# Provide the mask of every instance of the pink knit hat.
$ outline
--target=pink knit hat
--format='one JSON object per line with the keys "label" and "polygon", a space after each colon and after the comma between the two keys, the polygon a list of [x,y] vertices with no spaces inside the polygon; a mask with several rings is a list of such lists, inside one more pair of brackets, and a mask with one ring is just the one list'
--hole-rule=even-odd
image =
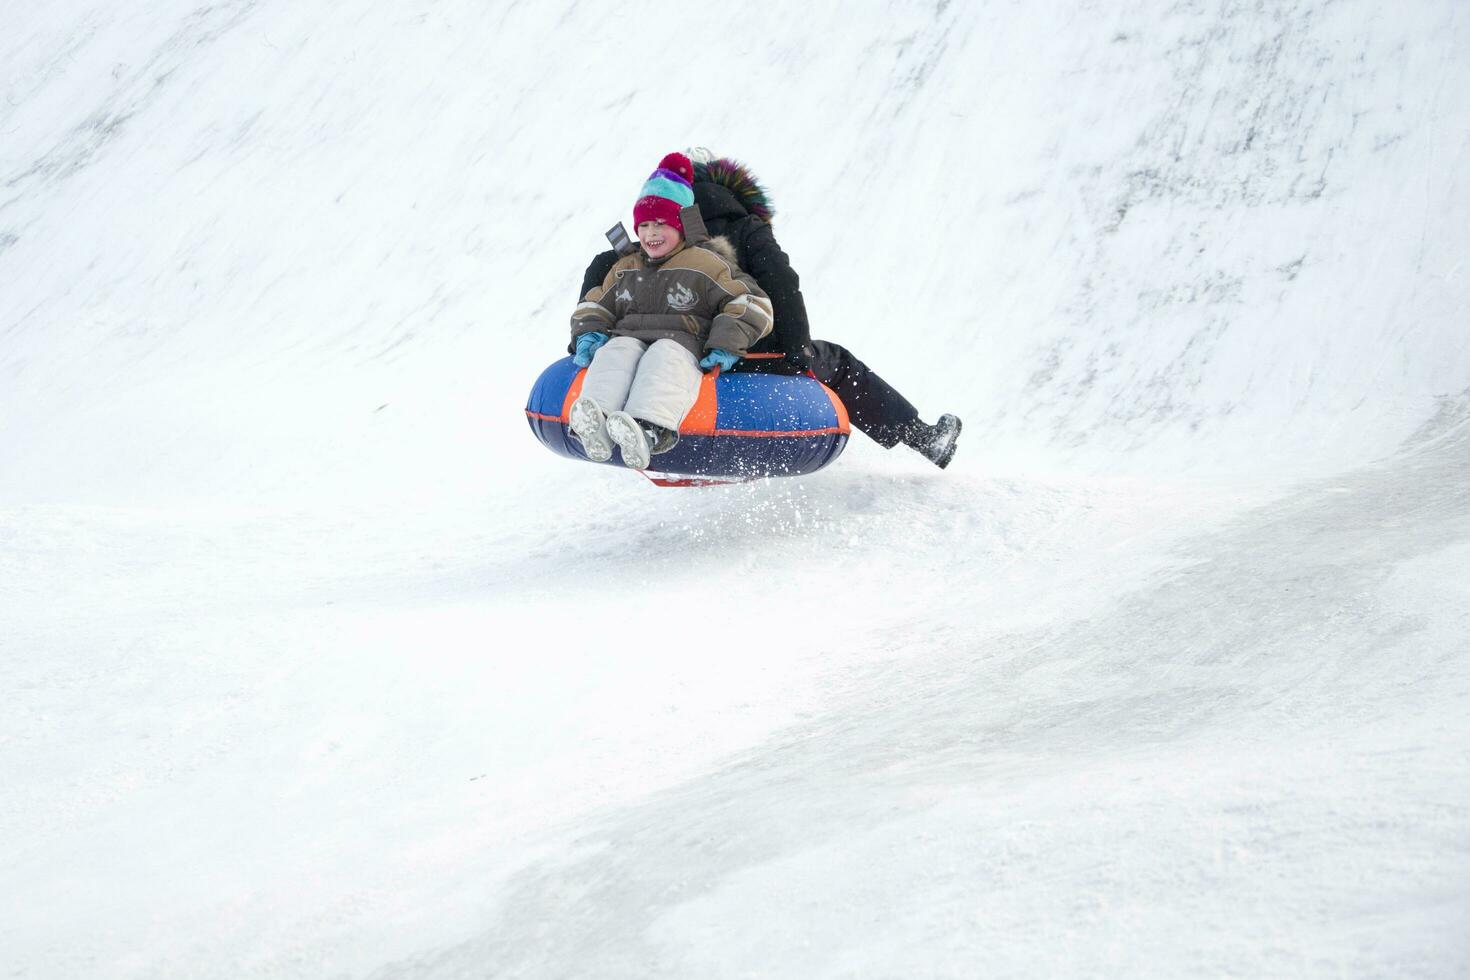
{"label": "pink knit hat", "polygon": [[676,228],[683,234],[680,210],[695,203],[692,189],[693,169],[691,162],[684,154],[673,152],[661,159],[659,166],[645,182],[633,211],[635,226],[646,221],[658,220]]}

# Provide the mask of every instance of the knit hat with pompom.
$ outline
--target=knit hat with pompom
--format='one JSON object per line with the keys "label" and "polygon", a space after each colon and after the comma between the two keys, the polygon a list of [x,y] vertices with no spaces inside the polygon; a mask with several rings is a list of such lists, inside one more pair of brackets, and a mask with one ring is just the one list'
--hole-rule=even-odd
{"label": "knit hat with pompom", "polygon": [[679,210],[695,203],[692,187],[693,169],[690,159],[683,154],[675,152],[667,155],[661,160],[659,166],[645,182],[633,211],[635,226],[646,221],[660,220],[684,233]]}

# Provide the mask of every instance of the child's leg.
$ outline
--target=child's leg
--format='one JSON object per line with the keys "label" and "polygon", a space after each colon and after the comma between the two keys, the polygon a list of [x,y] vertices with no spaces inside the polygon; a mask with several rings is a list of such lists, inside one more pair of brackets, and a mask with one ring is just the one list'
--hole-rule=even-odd
{"label": "child's leg", "polygon": [[702,375],[696,356],[680,344],[671,340],[659,340],[649,347],[639,363],[623,411],[636,419],[677,431],[680,424],[697,399]]}
{"label": "child's leg", "polygon": [[604,412],[620,411],[627,401],[632,384],[647,345],[632,337],[614,337],[596,352],[588,369],[582,387],[582,397],[591,397]]}

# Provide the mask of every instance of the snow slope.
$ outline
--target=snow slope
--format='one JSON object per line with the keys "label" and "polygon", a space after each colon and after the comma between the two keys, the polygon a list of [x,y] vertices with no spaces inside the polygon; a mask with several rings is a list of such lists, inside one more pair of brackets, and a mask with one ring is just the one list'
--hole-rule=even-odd
{"label": "snow slope", "polygon": [[[1168,975],[1460,976],[1470,969],[1470,395],[1469,23],[1455,0],[1073,4],[755,4],[743,9],[511,4],[59,3],[0,11],[0,934],[0,964],[19,977],[898,976]],[[818,335],[847,343],[922,407],[965,417],[961,451],[948,472],[856,438],[839,464],[811,478],[678,494],[544,452],[520,418],[529,382],[559,351],[583,265],[663,152],[693,144],[744,157],[768,182]]]}

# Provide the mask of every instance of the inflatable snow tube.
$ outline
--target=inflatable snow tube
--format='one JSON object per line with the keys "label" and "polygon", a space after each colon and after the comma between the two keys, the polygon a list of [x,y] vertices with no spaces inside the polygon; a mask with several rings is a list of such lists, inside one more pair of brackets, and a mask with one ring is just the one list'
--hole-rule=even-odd
{"label": "inflatable snow tube", "polygon": [[[670,452],[653,456],[649,471],[687,477],[733,480],[812,474],[840,456],[851,431],[845,407],[833,392],[813,377],[735,372],[704,376],[696,403],[682,422],[679,442]],[[588,461],[579,441],[570,432],[567,413],[580,393],[585,372],[567,357],[551,364],[534,384],[526,409],[527,420],[538,439],[555,453],[572,459]],[[608,465],[621,465],[621,453],[616,450]]]}

